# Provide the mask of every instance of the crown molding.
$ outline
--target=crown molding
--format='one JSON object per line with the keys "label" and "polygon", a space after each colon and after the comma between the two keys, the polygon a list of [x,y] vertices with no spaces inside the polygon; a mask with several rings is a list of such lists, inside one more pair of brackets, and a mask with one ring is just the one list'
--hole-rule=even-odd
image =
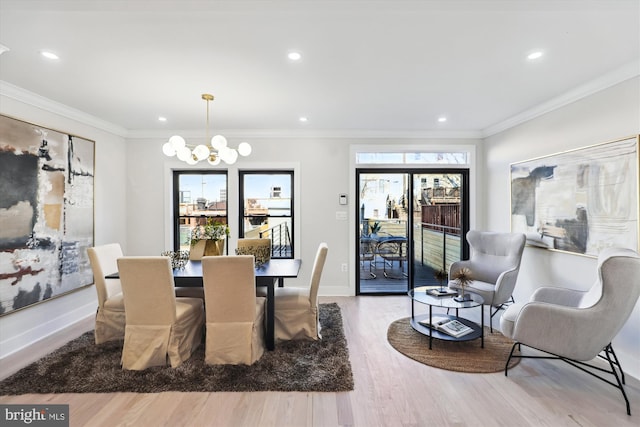
{"label": "crown molding", "polygon": [[52,100],[14,85],[5,81],[0,80],[0,95],[8,97],[48,112],[62,116],[79,122],[121,137],[126,137],[128,132],[125,128],[103,120],[78,110]]}
{"label": "crown molding", "polygon": [[[234,129],[219,129],[215,132],[228,138],[241,139],[302,138],[343,139],[459,139],[481,139],[483,134],[479,131],[456,131],[428,130],[414,131],[364,130],[340,130],[262,129],[248,130]],[[131,140],[142,139],[167,139],[173,135],[180,135],[185,138],[202,139],[206,138],[204,131],[188,130],[132,130],[127,133],[127,139]]]}
{"label": "crown molding", "polygon": [[621,67],[596,79],[573,89],[560,96],[556,97],[503,121],[488,127],[480,132],[482,138],[486,138],[509,129],[547,113],[563,107],[586,97],[640,75],[640,60],[636,60]]}

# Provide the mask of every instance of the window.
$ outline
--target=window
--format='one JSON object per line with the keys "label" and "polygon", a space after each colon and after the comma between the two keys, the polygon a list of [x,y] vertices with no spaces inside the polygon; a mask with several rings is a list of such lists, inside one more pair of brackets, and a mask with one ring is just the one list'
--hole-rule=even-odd
{"label": "window", "polygon": [[293,244],[293,224],[294,220],[293,199],[293,171],[241,171],[239,183],[240,189],[240,223],[239,238],[270,238],[272,242],[272,258],[293,258],[294,251]]}
{"label": "window", "polygon": [[205,225],[207,221],[228,224],[227,201],[227,171],[174,171],[173,175],[174,243],[174,250],[189,250],[191,231],[196,225]]}
{"label": "window", "polygon": [[454,164],[468,164],[469,157],[467,152],[405,152],[401,153],[387,152],[356,152],[356,163],[361,164],[429,164],[433,165]]}

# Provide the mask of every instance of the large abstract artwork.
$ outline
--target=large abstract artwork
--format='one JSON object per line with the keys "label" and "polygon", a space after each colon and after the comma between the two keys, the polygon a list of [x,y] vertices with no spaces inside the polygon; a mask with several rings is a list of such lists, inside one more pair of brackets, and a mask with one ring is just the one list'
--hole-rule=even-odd
{"label": "large abstract artwork", "polygon": [[94,142],[75,136],[59,132],[36,125],[0,115],[0,315],[6,315],[15,311],[78,289],[94,282],[86,251],[88,247],[93,246],[94,232]]}
{"label": "large abstract artwork", "polygon": [[529,244],[547,248],[596,257],[602,249],[613,246],[624,247],[638,250],[638,193],[639,189],[638,166],[638,135],[627,138],[517,163],[511,164],[511,231],[526,233]]}

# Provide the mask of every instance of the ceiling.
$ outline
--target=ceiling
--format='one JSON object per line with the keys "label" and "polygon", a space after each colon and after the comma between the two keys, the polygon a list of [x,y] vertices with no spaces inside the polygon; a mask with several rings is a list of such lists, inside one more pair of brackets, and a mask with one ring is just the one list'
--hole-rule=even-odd
{"label": "ceiling", "polygon": [[[206,105],[200,94],[209,92],[216,97],[211,106],[211,132],[238,130],[257,134],[278,131],[283,133],[392,135],[430,133],[457,135],[483,133],[607,75],[640,75],[640,1],[511,0],[383,1],[341,0],[224,1],[72,0],[1,0],[0,5],[0,44],[11,49],[0,55],[0,80],[113,124],[127,134],[158,134],[206,128]],[[38,54],[43,50],[54,51],[61,59],[52,61]],[[286,55],[293,50],[302,53],[302,59],[294,63]],[[537,61],[527,60],[527,55],[537,49],[544,53]],[[437,122],[439,116],[447,116],[447,122]]]}

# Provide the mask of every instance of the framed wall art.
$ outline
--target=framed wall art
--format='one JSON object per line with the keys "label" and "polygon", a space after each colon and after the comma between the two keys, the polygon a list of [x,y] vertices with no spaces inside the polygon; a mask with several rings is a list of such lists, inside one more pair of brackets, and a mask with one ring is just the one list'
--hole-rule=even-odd
{"label": "framed wall art", "polygon": [[94,244],[94,157],[95,145],[93,141],[8,117],[0,114],[0,316],[5,315],[92,284],[93,278],[86,250]]}
{"label": "framed wall art", "polygon": [[602,249],[613,246],[629,248],[638,251],[639,237],[638,221],[639,163],[638,151],[639,135],[511,164],[511,231],[525,233],[529,244],[556,250],[596,257]]}

